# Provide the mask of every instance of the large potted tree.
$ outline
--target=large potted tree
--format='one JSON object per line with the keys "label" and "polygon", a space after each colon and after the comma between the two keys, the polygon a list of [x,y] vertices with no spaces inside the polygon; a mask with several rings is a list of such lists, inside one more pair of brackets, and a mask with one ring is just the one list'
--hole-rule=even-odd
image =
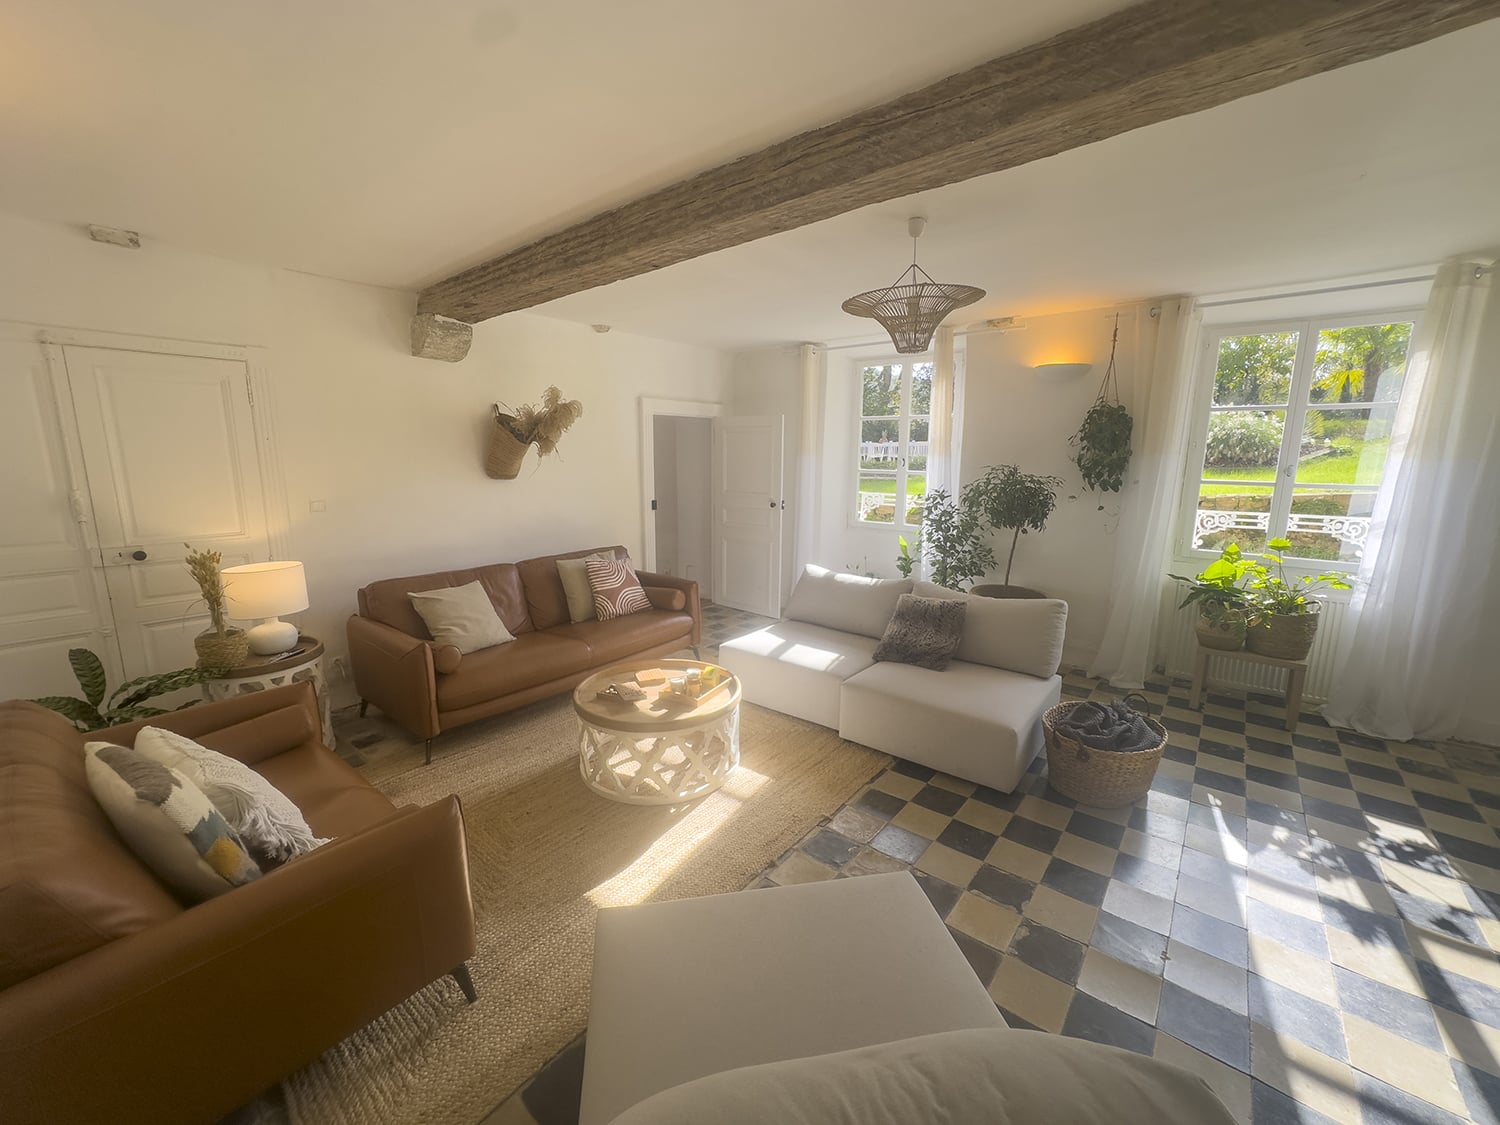
{"label": "large potted tree", "polygon": [[[975,505],[939,489],[927,494],[923,502],[922,528],[916,553],[930,563],[932,581],[949,589],[960,590],[995,566],[994,553],[987,540],[987,527],[982,513]],[[901,541],[902,553],[896,562],[901,573],[908,576],[912,573],[914,558],[906,543]]]}
{"label": "large potted tree", "polygon": [[988,467],[982,475],[964,488],[963,495],[964,506],[972,506],[982,517],[989,530],[1005,529],[1012,533],[1003,583],[975,586],[970,592],[981,596],[1018,598],[1043,598],[1046,594],[1034,589],[1012,585],[1010,581],[1016,549],[1021,535],[1042,530],[1056,506],[1057,492],[1064,482],[1056,476],[1025,474],[1015,464]]}

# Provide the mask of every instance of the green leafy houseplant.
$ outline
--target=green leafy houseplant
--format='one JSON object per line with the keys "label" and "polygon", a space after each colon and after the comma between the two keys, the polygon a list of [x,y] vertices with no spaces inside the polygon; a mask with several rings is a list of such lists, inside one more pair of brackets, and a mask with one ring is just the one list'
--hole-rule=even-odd
{"label": "green leafy houseplant", "polygon": [[1196,604],[1200,620],[1197,631],[1200,642],[1207,647],[1236,650],[1242,646],[1246,638],[1248,595],[1243,584],[1257,565],[1251,560],[1243,558],[1237,544],[1231,543],[1224,548],[1220,557],[1193,578],[1172,574],[1167,577],[1188,587],[1178,610]]}
{"label": "green leafy houseplant", "polygon": [[[61,696],[40,697],[32,701],[59,713],[73,722],[79,730],[90,731],[165,714],[165,710],[147,705],[146,701],[223,675],[225,669],[196,667],[138,677],[120,685],[105,700],[106,674],[101,659],[88,648],[69,649],[69,661],[84,698]],[[199,700],[191,700],[174,710],[181,710],[196,704]]]}
{"label": "green leafy houseplant", "polygon": [[1119,400],[1115,361],[1120,317],[1116,314],[1110,359],[1096,399],[1071,442],[1078,450],[1073,459],[1087,488],[1097,491],[1119,492],[1123,485],[1125,472],[1132,455],[1131,442],[1134,421]]}
{"label": "green leafy houseplant", "polygon": [[[1311,596],[1323,590],[1334,589],[1345,590],[1353,588],[1342,572],[1329,571],[1314,575],[1299,575],[1288,581],[1282,556],[1268,552],[1250,565],[1249,597],[1250,605],[1249,623],[1253,629],[1264,626],[1275,616],[1302,616],[1316,613],[1321,605]],[[1268,540],[1267,546],[1278,553],[1293,546],[1287,538]],[[1274,572],[1267,564],[1274,564]]]}
{"label": "green leafy houseplant", "polygon": [[921,557],[921,536],[920,531],[915,538],[914,542],[909,543],[905,536],[898,536],[898,544],[900,552],[896,560],[898,572],[904,577],[911,577],[917,560]]}
{"label": "green leafy houseplant", "polygon": [[975,509],[986,526],[984,530],[1005,529],[1012,531],[1012,540],[1007,559],[1004,584],[1009,587],[1016,546],[1021,535],[1033,531],[1041,531],[1055,508],[1058,490],[1064,482],[1056,476],[1024,474],[1015,464],[988,467],[981,476],[965,487],[963,494],[964,507]]}
{"label": "green leafy houseplant", "polygon": [[[960,590],[995,566],[994,552],[987,542],[988,529],[981,511],[966,499],[956,499],[944,490],[936,490],[926,495],[924,503],[923,529],[920,542],[920,555],[931,560],[933,581],[949,589]],[[908,548],[903,545],[904,564],[897,559],[903,574],[909,575],[912,563]]]}

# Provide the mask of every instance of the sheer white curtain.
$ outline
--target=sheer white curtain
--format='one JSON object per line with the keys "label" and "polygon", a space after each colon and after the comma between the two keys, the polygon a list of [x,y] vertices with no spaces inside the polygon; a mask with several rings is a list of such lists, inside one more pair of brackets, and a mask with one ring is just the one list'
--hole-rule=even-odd
{"label": "sheer white curtain", "polygon": [[[926,488],[929,493],[940,489],[955,493],[958,487],[958,468],[954,455],[954,437],[955,363],[954,328],[940,325],[935,336],[934,359],[929,418]],[[931,563],[924,552],[918,563],[916,577],[931,579]]]}
{"label": "sheer white curtain", "polygon": [[1495,578],[1495,558],[1500,545],[1500,308],[1491,261],[1446,262],[1435,278],[1429,301],[1413,333],[1403,398],[1388,456],[1391,466],[1377,499],[1360,576],[1351,604],[1353,627],[1324,712],[1329,721],[1385,739],[1444,738],[1455,733],[1474,683],[1469,673],[1479,643],[1493,644],[1495,621],[1485,622],[1477,609]]}
{"label": "sheer white curtain", "polygon": [[1137,369],[1133,399],[1133,455],[1120,499],[1121,511],[1104,638],[1088,673],[1122,687],[1141,687],[1152,666],[1158,617],[1173,534],[1173,522],[1185,453],[1188,411],[1201,315],[1189,297],[1160,301],[1153,348],[1146,336],[1147,310],[1143,307],[1137,317]]}
{"label": "sheer white curtain", "polygon": [[793,548],[793,572],[790,578],[793,585],[802,574],[806,564],[813,561],[816,545],[820,505],[821,466],[818,452],[821,444],[824,364],[826,352],[813,344],[802,344],[799,353],[802,389],[802,413],[797,464],[797,486]]}

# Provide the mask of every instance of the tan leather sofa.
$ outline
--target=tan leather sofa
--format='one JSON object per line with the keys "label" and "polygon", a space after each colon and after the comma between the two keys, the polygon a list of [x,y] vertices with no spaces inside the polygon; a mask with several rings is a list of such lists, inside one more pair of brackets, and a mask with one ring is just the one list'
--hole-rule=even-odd
{"label": "tan leather sofa", "polygon": [[[444,731],[570,690],[598,668],[632,659],[665,655],[701,643],[701,605],[696,581],[647,572],[637,574],[654,608],[610,621],[571,623],[556,560],[609,551],[625,559],[624,547],[599,547],[507,563],[378,581],[358,590],[358,613],[348,621],[349,650],[362,712],[370,702],[425,743],[429,762],[433,738]],[[437,646],[408,596],[414,592],[464,585],[479,580],[515,641],[461,656],[455,646]]]}
{"label": "tan leather sofa", "polygon": [[453,972],[472,995],[464,963],[476,948],[464,832],[458,798],[398,808],[321,743],[320,718],[311,685],[300,684],[148,719],[249,764],[295,801],[316,833],[333,841],[221,896],[185,909],[128,851],[97,804],[85,780],[82,745],[93,738],[130,744],[142,722],[83,735],[59,715],[27,702],[0,703],[0,1119],[10,1125],[74,1122],[200,1123],[219,1119],[438,977]]}

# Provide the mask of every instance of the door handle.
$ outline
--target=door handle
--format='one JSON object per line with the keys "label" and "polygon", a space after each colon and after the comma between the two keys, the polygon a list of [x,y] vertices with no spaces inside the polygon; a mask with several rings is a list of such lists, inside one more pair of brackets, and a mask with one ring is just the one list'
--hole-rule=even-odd
{"label": "door handle", "polygon": [[147,560],[148,556],[147,552],[142,549],[136,549],[130,555],[131,559],[138,562]]}
{"label": "door handle", "polygon": [[101,552],[101,562],[105,567],[127,566],[146,561],[149,557],[148,552],[140,547],[128,545],[116,548],[104,548]]}
{"label": "door handle", "polygon": [[772,510],[777,508],[777,501],[773,499],[769,502],[769,506]]}

